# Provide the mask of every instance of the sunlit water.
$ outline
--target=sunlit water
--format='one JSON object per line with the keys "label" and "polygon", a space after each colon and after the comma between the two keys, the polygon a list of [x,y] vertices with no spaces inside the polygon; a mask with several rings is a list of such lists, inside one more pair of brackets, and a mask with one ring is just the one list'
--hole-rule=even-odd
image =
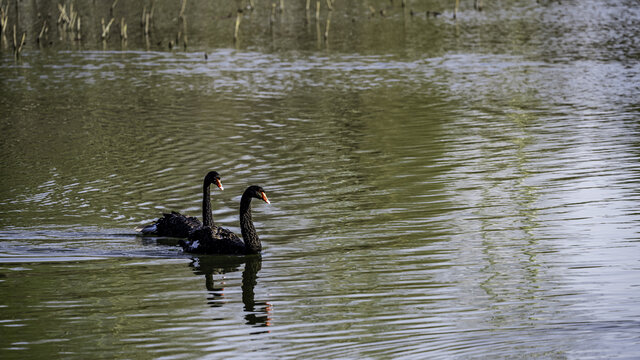
{"label": "sunlit water", "polygon": [[[191,51],[147,50],[134,44],[124,51],[111,43],[104,49],[28,48],[18,62],[7,49],[0,53],[0,358],[350,358],[635,358],[640,351],[640,127],[639,6],[634,2],[564,2],[538,5],[522,2],[475,12],[467,8],[455,23],[448,12],[439,20],[416,17],[404,20],[399,13],[368,19],[366,8],[355,21],[334,14],[335,38],[317,42],[314,23],[297,46],[264,34],[233,50],[233,45],[209,47],[205,41]],[[238,232],[237,210],[241,193],[248,184],[263,185],[272,205],[254,202],[253,215],[265,249],[261,257],[194,257],[182,253],[173,239],[135,237],[133,229],[172,209],[200,217],[201,179],[208,170],[220,171],[225,191],[213,190],[214,221]],[[377,43],[375,34],[364,30],[383,29]],[[350,25],[356,29],[340,38]]]}

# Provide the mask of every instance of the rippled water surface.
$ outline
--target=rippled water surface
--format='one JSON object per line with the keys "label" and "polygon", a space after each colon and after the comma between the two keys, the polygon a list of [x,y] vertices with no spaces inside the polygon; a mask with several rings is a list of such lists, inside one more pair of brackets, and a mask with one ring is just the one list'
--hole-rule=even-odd
{"label": "rippled water surface", "polygon": [[[336,3],[328,39],[323,39],[328,15],[324,9],[318,22],[294,4],[281,13],[258,7],[251,15],[243,14],[242,37],[234,44],[230,39],[235,21],[218,13],[210,23],[207,10],[189,2],[190,42],[186,49],[168,51],[165,44],[178,20],[158,21],[150,41],[144,41],[139,27],[133,25],[128,45],[115,38],[102,43],[88,34],[83,42],[68,40],[51,29],[51,44],[39,47],[31,40],[18,60],[6,45],[0,55],[0,358],[341,358],[452,358],[633,359],[640,351],[640,7],[636,1],[522,1],[488,2],[480,13],[464,2],[455,22],[448,2],[409,2],[404,14],[399,5],[378,15],[387,2],[371,2],[375,15],[365,6],[347,1]],[[261,257],[192,256],[181,252],[175,239],[136,236],[133,229],[172,209],[200,217],[201,179],[208,170],[220,171],[225,191],[212,190],[215,221],[239,233],[237,214],[241,192],[251,183],[264,186],[272,205],[253,202],[253,216],[264,247]],[[425,11],[444,11],[440,18],[426,17]]]}

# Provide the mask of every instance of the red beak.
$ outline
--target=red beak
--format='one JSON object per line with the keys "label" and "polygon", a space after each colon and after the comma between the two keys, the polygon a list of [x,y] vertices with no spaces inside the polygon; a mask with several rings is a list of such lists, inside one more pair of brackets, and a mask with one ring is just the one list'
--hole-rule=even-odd
{"label": "red beak", "polygon": [[224,190],[224,189],[219,179],[215,179],[215,182],[216,186],[220,188],[220,190]]}
{"label": "red beak", "polygon": [[263,192],[261,192],[262,200],[268,204],[270,204],[270,202],[267,197],[265,193]]}

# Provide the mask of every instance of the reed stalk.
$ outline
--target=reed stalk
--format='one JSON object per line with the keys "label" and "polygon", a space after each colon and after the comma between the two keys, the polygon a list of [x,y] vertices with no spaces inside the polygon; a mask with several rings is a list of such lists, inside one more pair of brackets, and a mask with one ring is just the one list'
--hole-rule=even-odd
{"label": "reed stalk", "polygon": [[66,12],[66,11],[62,5],[60,4],[58,4],[58,8],[60,13],[58,18],[57,21],[57,25],[60,25],[61,22],[64,21],[64,16]]}
{"label": "reed stalk", "polygon": [[237,13],[235,25],[234,38],[234,42],[236,42],[238,38],[239,30],[242,14],[239,10]]}
{"label": "reed stalk", "polygon": [[81,32],[81,17],[78,17],[77,21],[76,34],[76,40],[80,40],[82,39]]}
{"label": "reed stalk", "polygon": [[3,8],[2,3],[0,0],[0,32],[4,38],[5,32],[6,34],[6,29],[8,22],[8,10],[9,4],[8,4],[4,7]]}
{"label": "reed stalk", "polygon": [[70,4],[69,15],[69,21],[68,25],[66,29],[67,31],[71,31],[73,30],[74,22],[75,22],[74,18],[74,14],[73,3]]}
{"label": "reed stalk", "polygon": [[186,51],[188,43],[187,32],[187,18],[185,17],[182,18],[183,26],[183,46]]}
{"label": "reed stalk", "polygon": [[151,16],[150,12],[148,13],[146,13],[145,20],[144,32],[145,36],[149,37],[150,23],[150,16]]}
{"label": "reed stalk", "polygon": [[323,34],[322,34],[320,21],[316,20],[315,25],[316,23],[316,32],[317,44],[317,48],[320,49],[322,48],[322,42]]}
{"label": "reed stalk", "polygon": [[455,5],[453,17],[455,20],[457,17],[457,13],[459,9],[459,0],[456,0],[455,3]]}
{"label": "reed stalk", "polygon": [[103,17],[101,21],[102,29],[102,34],[101,36],[102,40],[106,40],[109,34],[110,28],[113,23],[115,20],[115,18],[112,18],[106,26],[104,24],[104,19]]}
{"label": "reed stalk", "polygon": [[127,35],[127,25],[123,16],[121,19],[120,30],[120,34],[121,40],[127,40],[128,36]]}
{"label": "reed stalk", "polygon": [[184,14],[186,7],[187,0],[182,0],[181,10],[180,11],[179,15],[179,19],[182,19],[184,16]]}
{"label": "reed stalk", "polygon": [[269,19],[270,29],[275,21],[276,4],[274,3],[272,3],[270,17],[269,15]]}
{"label": "reed stalk", "polygon": [[58,4],[58,8],[60,12],[60,14],[57,23],[59,25],[62,23],[66,31],[67,27],[71,22],[70,18],[66,11],[66,6],[64,6],[60,4]]}
{"label": "reed stalk", "polygon": [[149,22],[153,21],[153,17],[155,10],[155,5],[156,1],[155,0],[151,0],[151,5],[149,13]]}
{"label": "reed stalk", "polygon": [[329,11],[328,13],[326,25],[324,35],[324,40],[326,41],[328,40],[330,24],[331,23],[332,11]]}
{"label": "reed stalk", "polygon": [[330,11],[333,11],[332,0],[326,0],[327,6]]}
{"label": "reed stalk", "polygon": [[71,12],[69,25],[67,29],[67,31],[73,31],[77,20],[78,15],[77,12]]}
{"label": "reed stalk", "polygon": [[13,42],[14,56],[15,54],[16,58],[19,57],[23,47],[25,43],[26,36],[26,32],[23,32],[20,42],[18,44],[17,37],[17,29],[15,23],[13,26]]}
{"label": "reed stalk", "polygon": [[47,29],[47,21],[45,20],[44,19],[43,24],[41,30],[39,33],[39,34],[36,39],[37,43],[40,43]]}
{"label": "reed stalk", "polygon": [[111,16],[113,16],[115,8],[119,0],[114,0],[110,8],[110,12]]}
{"label": "reed stalk", "polygon": [[25,43],[26,37],[26,32],[23,32],[22,37],[17,49],[17,53],[19,56],[21,52]]}

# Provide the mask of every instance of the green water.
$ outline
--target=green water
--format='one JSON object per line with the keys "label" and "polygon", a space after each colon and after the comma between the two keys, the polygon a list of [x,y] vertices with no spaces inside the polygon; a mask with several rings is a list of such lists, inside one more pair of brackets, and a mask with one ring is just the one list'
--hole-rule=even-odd
{"label": "green water", "polygon": [[[576,2],[486,1],[482,13],[463,1],[456,21],[452,19],[452,5],[445,1],[396,3],[379,15],[389,2],[337,2],[330,16],[323,1],[319,21],[299,3],[286,2],[282,13],[257,0],[254,12],[243,11],[239,39],[234,43],[235,4],[188,2],[185,11],[188,39],[184,47],[180,2],[157,1],[151,34],[146,38],[139,23],[144,2],[123,2],[114,9],[115,26],[106,42],[99,38],[99,18],[110,19],[110,4],[73,3],[84,22],[81,41],[74,40],[75,32],[57,28],[58,4],[10,3],[10,18],[30,35],[19,59],[8,44],[0,46],[0,355],[1,359],[46,358],[443,358],[633,359],[640,351],[640,185],[640,46],[640,8],[636,1],[600,1]],[[272,204],[254,203],[253,216],[264,250],[261,257],[192,256],[181,252],[174,239],[137,237],[132,229],[172,210],[200,217],[201,180],[209,169],[220,172],[225,191],[212,190],[215,222],[238,232],[239,197],[248,185],[262,185]],[[118,37],[120,18],[126,15],[130,32],[125,43]],[[51,27],[44,43],[34,41],[47,15]],[[426,17],[426,10],[444,12],[439,18]],[[331,16],[328,38],[324,39],[327,17]]]}

